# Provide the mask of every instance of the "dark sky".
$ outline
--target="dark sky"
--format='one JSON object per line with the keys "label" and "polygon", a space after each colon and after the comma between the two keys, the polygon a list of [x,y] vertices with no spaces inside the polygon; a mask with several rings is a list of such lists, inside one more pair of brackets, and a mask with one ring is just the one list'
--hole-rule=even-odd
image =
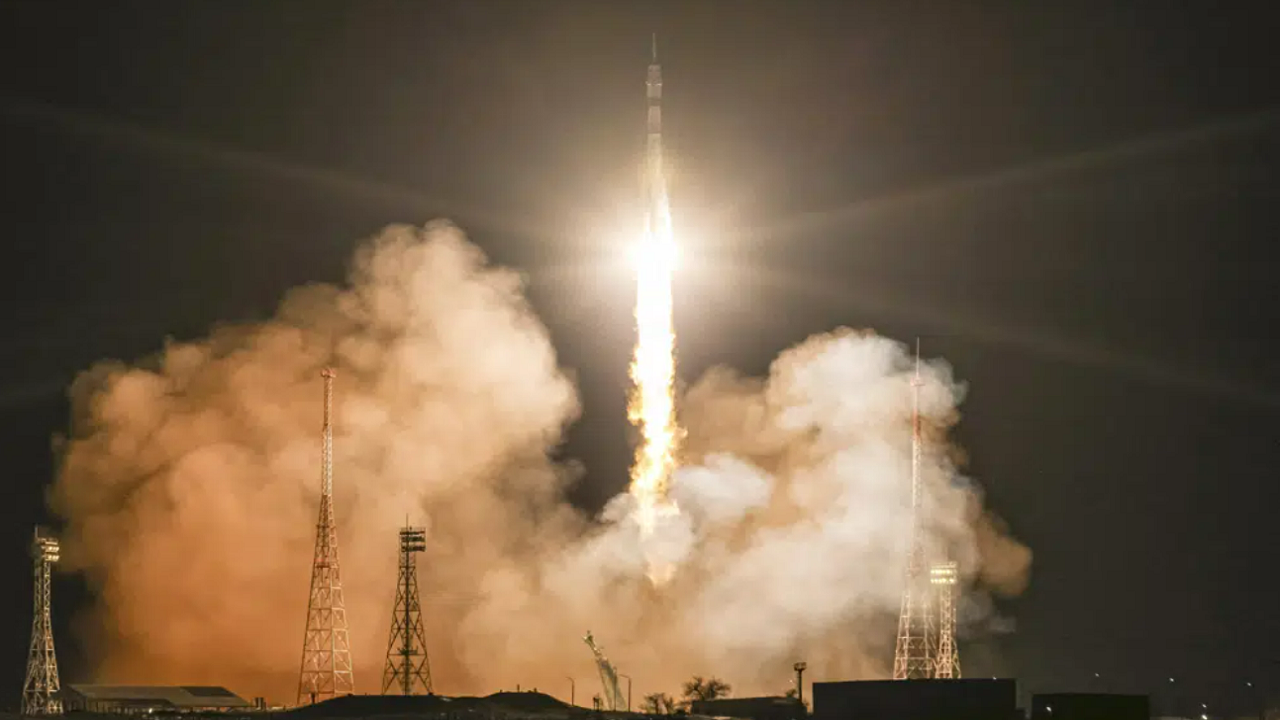
{"label": "dark sky", "polygon": [[[1015,673],[1029,690],[1154,689],[1181,702],[1244,703],[1246,680],[1280,691],[1280,537],[1275,520],[1280,443],[1280,338],[1275,244],[1280,236],[1280,84],[1274,79],[1276,25],[1236,3],[1106,3],[502,2],[294,2],[9,2],[0,7],[0,156],[6,180],[0,447],[8,490],[0,536],[0,571],[13,582],[0,628],[0,683],[17,703],[29,626],[27,543],[55,469],[49,439],[66,425],[65,389],[77,372],[104,357],[138,358],[159,348],[164,336],[199,337],[216,321],[266,317],[287,288],[311,281],[340,281],[354,245],[386,224],[452,217],[499,262],[528,270],[533,300],[580,383],[586,410],[566,449],[590,470],[574,497],[592,507],[622,487],[629,454],[623,409],[632,289],[614,267],[619,238],[636,225],[649,33],[659,32],[676,222],[692,259],[677,288],[682,377],[692,379],[716,362],[763,374],[775,354],[811,334],[845,324],[923,341],[926,354],[946,357],[970,387],[959,436],[991,504],[1036,554],[1029,591],[1005,606],[1017,632],[961,651],[969,674]],[[57,584],[64,680],[84,678],[67,617],[82,598],[73,578]]]}

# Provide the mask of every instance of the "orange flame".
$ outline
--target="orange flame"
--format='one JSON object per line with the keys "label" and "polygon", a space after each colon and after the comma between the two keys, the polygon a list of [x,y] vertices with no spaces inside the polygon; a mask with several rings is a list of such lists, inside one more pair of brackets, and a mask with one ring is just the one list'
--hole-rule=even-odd
{"label": "orange flame", "polygon": [[[637,342],[630,370],[633,388],[628,410],[629,419],[640,430],[641,438],[631,475],[630,493],[638,500],[637,519],[643,535],[652,535],[660,516],[678,513],[678,508],[668,495],[681,435],[676,419],[674,398],[675,360],[672,278],[677,252],[666,195],[662,190],[660,173],[655,173],[659,181],[654,184],[656,198],[648,220],[644,241],[635,254],[637,273],[637,298],[635,312]],[[656,583],[665,582],[674,570],[650,557],[649,577]]]}

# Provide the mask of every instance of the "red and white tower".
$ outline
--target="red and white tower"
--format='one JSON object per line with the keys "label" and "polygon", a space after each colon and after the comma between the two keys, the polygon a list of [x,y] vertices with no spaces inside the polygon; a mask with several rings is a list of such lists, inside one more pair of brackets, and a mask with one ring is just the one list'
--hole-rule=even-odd
{"label": "red and white tower", "polygon": [[333,382],[337,371],[327,367],[322,373],[324,380],[324,413],[321,487],[321,496],[298,696],[298,703],[315,702],[354,692],[354,685],[348,626],[342,587],[332,493],[333,482],[332,461],[332,402]]}
{"label": "red and white tower", "polygon": [[936,649],[935,624],[930,600],[933,596],[920,527],[920,518],[922,499],[922,485],[920,473],[921,441],[921,429],[919,409],[919,388],[923,385],[919,371],[919,349],[917,341],[915,374],[912,379],[913,398],[911,462],[911,546],[900,610],[893,673],[893,679],[921,679],[934,677]]}

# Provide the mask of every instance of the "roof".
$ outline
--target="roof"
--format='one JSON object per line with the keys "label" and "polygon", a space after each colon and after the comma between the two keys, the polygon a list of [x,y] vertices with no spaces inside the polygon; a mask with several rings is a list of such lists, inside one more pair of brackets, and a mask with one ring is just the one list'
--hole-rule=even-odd
{"label": "roof", "polygon": [[759,697],[740,697],[718,698],[707,700],[694,700],[695,703],[707,704],[711,705],[716,704],[724,704],[728,705],[735,704],[781,705],[788,706],[801,704],[798,698],[788,696],[761,696]]}
{"label": "roof", "polygon": [[807,709],[798,698],[783,696],[766,696],[764,697],[720,698],[709,700],[696,700],[691,703],[690,710],[691,714],[721,717],[758,718],[788,716],[803,716],[808,714]]}
{"label": "roof", "polygon": [[165,705],[180,708],[240,707],[249,707],[250,703],[225,688],[216,686],[132,686],[110,685],[65,685],[62,693],[80,696],[89,701],[111,701]]}
{"label": "roof", "polygon": [[538,717],[563,718],[591,714],[588,708],[574,707],[546,694],[533,691],[499,692],[486,697],[448,697],[437,695],[400,696],[396,695],[344,695],[288,711],[291,717],[342,718],[359,718],[392,715],[419,715],[447,713],[456,717]]}

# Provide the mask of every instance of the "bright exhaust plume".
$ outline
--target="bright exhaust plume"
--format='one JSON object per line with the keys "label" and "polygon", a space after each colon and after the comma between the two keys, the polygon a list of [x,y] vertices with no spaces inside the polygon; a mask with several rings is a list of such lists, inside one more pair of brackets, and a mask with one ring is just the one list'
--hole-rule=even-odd
{"label": "bright exhaust plume", "polygon": [[[661,517],[678,514],[678,507],[669,497],[671,479],[675,470],[680,435],[675,406],[675,363],[676,341],[673,320],[673,293],[672,278],[676,255],[676,247],[666,195],[660,192],[649,217],[644,242],[635,250],[637,289],[635,312],[637,339],[630,371],[633,388],[628,408],[629,419],[639,430],[640,440],[631,474],[630,492],[637,499],[636,516],[642,535],[652,535]],[[651,559],[650,577],[656,582],[666,582],[673,567],[656,559]]]}

